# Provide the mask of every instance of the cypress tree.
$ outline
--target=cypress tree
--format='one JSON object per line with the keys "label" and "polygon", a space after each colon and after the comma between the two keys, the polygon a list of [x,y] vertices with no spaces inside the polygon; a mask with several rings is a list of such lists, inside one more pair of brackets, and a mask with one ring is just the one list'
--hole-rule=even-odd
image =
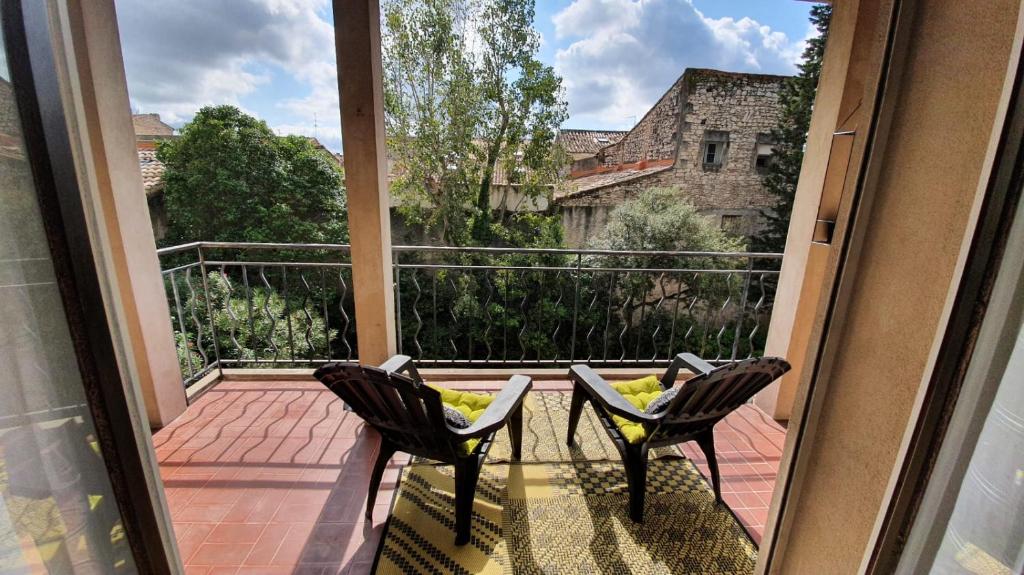
{"label": "cypress tree", "polygon": [[820,74],[831,13],[831,5],[823,4],[811,8],[809,20],[819,33],[817,37],[808,40],[799,69],[800,73],[785,82],[780,93],[781,113],[777,127],[772,130],[773,145],[773,159],[763,180],[764,185],[776,200],[773,210],[763,213],[768,223],[758,236],[753,239],[752,247],[759,251],[784,252],[788,229],[818,82]]}

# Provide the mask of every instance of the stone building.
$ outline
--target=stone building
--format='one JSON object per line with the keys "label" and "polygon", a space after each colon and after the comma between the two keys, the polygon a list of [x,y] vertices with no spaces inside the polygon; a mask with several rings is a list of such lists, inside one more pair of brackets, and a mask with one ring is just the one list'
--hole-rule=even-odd
{"label": "stone building", "polygon": [[762,185],[762,176],[771,159],[772,145],[769,134],[779,117],[779,92],[785,76],[739,73],[690,68],[684,73],[633,128],[590,154],[575,155],[568,182],[555,193],[555,204],[561,206],[567,243],[578,247],[605,226],[609,213],[615,206],[643,190],[653,188],[673,188],[726,230],[743,235],[754,234],[761,226],[762,212],[771,208],[774,202]]}
{"label": "stone building", "polygon": [[136,139],[136,146],[143,179],[143,186],[146,197],[155,238],[160,241],[165,235],[168,228],[167,216],[164,202],[162,177],[164,172],[164,165],[156,158],[156,149],[159,141],[174,138],[174,128],[162,121],[159,114],[133,114],[132,118]]}

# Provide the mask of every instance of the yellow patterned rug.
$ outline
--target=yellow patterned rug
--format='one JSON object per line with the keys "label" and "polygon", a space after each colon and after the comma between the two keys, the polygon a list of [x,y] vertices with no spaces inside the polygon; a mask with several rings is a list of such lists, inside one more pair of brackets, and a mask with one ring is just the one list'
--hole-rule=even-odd
{"label": "yellow patterned rug", "polygon": [[673,450],[663,450],[649,465],[644,525],[635,524],[628,518],[626,476],[613,446],[599,425],[589,406],[577,432],[578,449],[564,448],[565,425],[556,409],[567,408],[568,395],[538,392],[530,395],[524,423],[524,463],[489,463],[483,468],[476,493],[471,542],[463,547],[454,546],[454,487],[452,467],[416,462],[405,468],[377,561],[377,574],[436,573],[624,573],[752,573],[757,549],[727,507],[715,505],[712,491],[692,463]]}

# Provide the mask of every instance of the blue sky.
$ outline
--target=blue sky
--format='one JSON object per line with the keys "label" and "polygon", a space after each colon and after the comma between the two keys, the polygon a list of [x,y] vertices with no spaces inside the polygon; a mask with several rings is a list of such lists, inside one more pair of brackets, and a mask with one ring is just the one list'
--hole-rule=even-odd
{"label": "blue sky", "polygon": [[[799,0],[693,0],[692,4],[706,16],[713,18],[731,17],[737,20],[747,17],[784,33],[790,38],[803,39],[808,32],[808,19],[811,3]],[[537,17],[536,25],[545,38],[554,38],[554,26],[552,18],[571,4],[572,0],[540,0],[536,8]],[[542,60],[553,62],[558,43],[550,42],[545,45],[541,53]]]}
{"label": "blue sky", "polygon": [[[132,106],[137,112],[158,113],[172,125],[181,126],[204,104],[233,104],[267,121],[276,132],[315,135],[329,148],[340,151],[340,125],[330,0],[174,0],[116,0]],[[811,4],[798,0],[538,0],[536,26],[544,38],[539,59],[554,66],[562,77],[571,114],[564,127],[629,129],[687,67],[709,67],[737,71],[791,74],[810,30],[807,18]]]}

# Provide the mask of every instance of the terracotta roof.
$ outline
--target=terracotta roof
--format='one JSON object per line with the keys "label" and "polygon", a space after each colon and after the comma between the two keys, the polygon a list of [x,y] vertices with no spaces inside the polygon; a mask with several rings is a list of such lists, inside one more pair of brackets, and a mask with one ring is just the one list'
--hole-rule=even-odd
{"label": "terracotta roof", "polygon": [[342,154],[338,154],[333,152],[324,146],[317,138],[313,137],[305,136],[305,138],[317,148],[324,152],[326,152],[332,159],[336,161],[339,167],[344,167],[343,158]]}
{"label": "terracotta roof", "polygon": [[571,154],[596,154],[601,148],[617,142],[628,132],[624,131],[594,130],[572,129],[560,130],[557,141]]}
{"label": "terracotta roof", "polygon": [[566,183],[564,187],[556,193],[556,199],[559,199],[578,196],[605,187],[622,184],[672,169],[672,165],[658,166],[641,169],[631,169],[601,173],[572,180]]}
{"label": "terracotta roof", "polygon": [[138,136],[169,136],[174,134],[174,128],[171,126],[161,121],[159,114],[136,114],[132,116],[135,134]]}
{"label": "terracotta roof", "polygon": [[137,145],[138,156],[143,179],[144,189],[147,196],[153,195],[162,189],[162,183],[161,179],[166,167],[156,157],[156,150],[155,145],[151,142],[139,141]]}

